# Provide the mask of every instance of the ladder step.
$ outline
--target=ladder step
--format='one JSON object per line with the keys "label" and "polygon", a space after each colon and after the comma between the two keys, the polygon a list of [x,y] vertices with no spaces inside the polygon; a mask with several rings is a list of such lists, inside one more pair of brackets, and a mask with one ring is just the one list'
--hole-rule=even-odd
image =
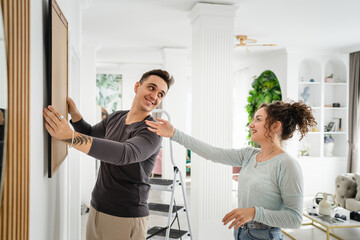
{"label": "ladder step", "polygon": [[[169,239],[180,239],[189,236],[189,232],[184,230],[172,229],[170,229],[170,234]],[[164,230],[158,233],[150,239],[165,239],[166,235],[166,229],[164,229]],[[163,227],[155,226],[153,227],[147,231],[148,236],[149,236],[163,229]],[[161,238],[158,238],[159,237]]]}
{"label": "ladder step", "polygon": [[[167,191],[171,191],[173,188],[173,180],[167,179],[154,178],[150,178],[150,182],[149,182],[151,186],[151,189],[154,190]],[[180,186],[180,181],[178,180],[176,180],[177,187],[179,184]]]}
{"label": "ladder step", "polygon": [[[164,216],[168,216],[169,210],[170,205],[168,204],[153,203],[149,203],[149,210],[152,211],[153,214]],[[179,213],[183,212],[185,210],[184,206],[173,206],[172,217],[175,217],[177,211],[178,214]]]}

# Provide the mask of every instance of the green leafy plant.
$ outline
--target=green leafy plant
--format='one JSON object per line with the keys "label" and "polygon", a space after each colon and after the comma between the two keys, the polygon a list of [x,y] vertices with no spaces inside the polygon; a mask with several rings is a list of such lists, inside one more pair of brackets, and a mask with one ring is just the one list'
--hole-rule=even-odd
{"label": "green leafy plant", "polygon": [[121,101],[122,94],[121,93],[121,87],[122,75],[118,74],[96,74],[96,84],[98,92],[98,97],[97,95],[96,100],[97,104],[101,106],[111,112],[113,112],[117,110],[118,106]]}
{"label": "green leafy plant", "polygon": [[[254,76],[254,80],[252,83],[252,90],[249,91],[249,95],[247,99],[248,104],[246,105],[246,109],[248,113],[248,120],[247,127],[251,122],[256,111],[262,103],[271,103],[282,99],[281,89],[277,77],[271,70],[267,70],[261,73],[259,77]],[[258,144],[250,140],[251,132],[249,128],[247,139],[250,146],[258,147]]]}

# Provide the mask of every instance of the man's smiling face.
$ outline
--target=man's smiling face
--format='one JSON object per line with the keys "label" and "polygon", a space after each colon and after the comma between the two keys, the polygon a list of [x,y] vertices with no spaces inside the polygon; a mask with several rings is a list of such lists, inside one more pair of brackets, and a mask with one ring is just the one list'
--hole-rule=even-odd
{"label": "man's smiling face", "polygon": [[143,111],[150,112],[157,107],[165,96],[168,90],[167,84],[166,83],[163,79],[158,76],[154,75],[150,75],[146,80],[144,80],[142,84],[139,82],[136,83],[135,88],[136,95],[135,99],[136,103],[135,104]]}

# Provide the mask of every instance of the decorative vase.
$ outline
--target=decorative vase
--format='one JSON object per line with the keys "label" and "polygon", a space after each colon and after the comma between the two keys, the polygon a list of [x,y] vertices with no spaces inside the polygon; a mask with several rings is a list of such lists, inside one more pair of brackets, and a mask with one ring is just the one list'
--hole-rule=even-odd
{"label": "decorative vase", "polygon": [[326,157],[330,157],[334,155],[333,154],[334,142],[328,142],[330,143],[325,143],[324,146],[324,154]]}
{"label": "decorative vase", "polygon": [[[319,213],[321,215],[325,215],[330,216],[333,212],[333,210],[337,210],[337,206],[334,199],[335,199],[333,195],[328,193],[324,193],[318,192],[313,200],[314,205],[318,205]],[[323,199],[317,204],[316,200],[318,199],[318,195],[322,195],[323,197]],[[328,201],[328,197],[330,197],[332,198],[332,202]]]}
{"label": "decorative vase", "polygon": [[325,79],[325,82],[328,83],[333,83],[334,82],[334,78],[331,78],[329,77]]}

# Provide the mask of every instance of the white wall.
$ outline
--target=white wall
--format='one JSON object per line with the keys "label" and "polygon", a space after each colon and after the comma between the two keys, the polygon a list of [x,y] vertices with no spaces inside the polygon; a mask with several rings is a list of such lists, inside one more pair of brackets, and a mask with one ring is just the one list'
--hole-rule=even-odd
{"label": "white wall", "polygon": [[248,120],[248,114],[246,110],[247,100],[248,95],[251,88],[251,77],[249,74],[249,68],[247,67],[240,70],[234,71],[233,82],[233,148],[239,148],[243,147],[246,143],[246,138],[248,134],[246,125]]}
{"label": "white wall", "polygon": [[277,77],[278,78],[282,93],[283,99],[287,99],[287,54],[285,50],[281,51],[278,51],[273,54],[269,55],[269,54],[261,56],[261,55],[251,61],[248,65],[248,74],[251,78],[251,83],[253,80],[253,76],[259,76],[263,71],[267,70],[271,70]]}
{"label": "white wall", "polygon": [[251,85],[254,79],[254,76],[259,76],[264,70],[271,70],[278,78],[282,93],[282,98],[284,99],[288,98],[287,91],[287,54],[285,50],[277,51],[271,54],[267,53],[254,55],[243,58],[239,55],[235,55],[235,61],[237,65],[234,70],[234,108],[234,133],[233,137],[234,141],[234,147],[240,147],[245,143],[247,134],[246,132],[247,114],[245,107],[247,104],[247,99]]}
{"label": "white wall", "polygon": [[[29,232],[31,240],[66,239],[79,239],[80,235],[79,231],[75,231],[80,224],[80,217],[72,219],[70,228],[70,214],[69,207],[72,206],[74,212],[80,212],[80,200],[78,195],[69,193],[76,191],[79,185],[78,170],[76,167],[77,156],[70,155],[58,170],[52,179],[48,179],[48,170],[47,133],[43,125],[43,119],[42,115],[43,107],[47,106],[47,90],[45,66],[46,63],[44,42],[46,26],[48,14],[48,0],[31,0],[30,17],[31,26],[30,41],[30,142],[30,227]],[[81,11],[79,2],[70,0],[58,0],[60,7],[63,11],[69,23],[69,48],[72,49],[70,55],[79,55],[80,51],[81,32]],[[69,87],[75,99],[79,91],[79,87],[76,83],[75,76],[80,76],[79,69],[76,64],[71,67],[69,75]]]}
{"label": "white wall", "polygon": [[[96,115],[97,111],[96,98],[96,57],[97,45],[87,45],[82,47],[82,55],[81,70],[82,74],[80,82],[81,89],[80,94],[80,101],[77,101],[76,103],[85,121],[94,126],[97,122],[97,117]],[[80,162],[81,172],[80,176],[81,180],[81,201],[90,204],[91,199],[91,195],[96,179],[96,160],[90,156],[80,153]]]}

